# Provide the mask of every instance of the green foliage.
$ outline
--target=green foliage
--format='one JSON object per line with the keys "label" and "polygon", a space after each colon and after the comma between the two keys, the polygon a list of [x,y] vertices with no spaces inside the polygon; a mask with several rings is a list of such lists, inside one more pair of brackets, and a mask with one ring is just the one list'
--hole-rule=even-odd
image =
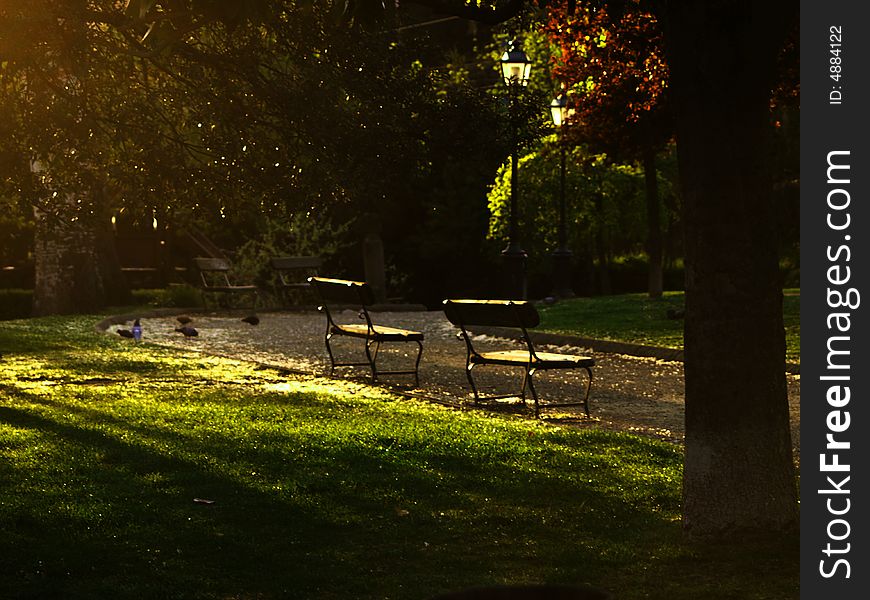
{"label": "green foliage", "polygon": [[0,289],[0,320],[17,319],[25,318],[31,315],[32,309],[33,294],[31,290],[17,289]]}
{"label": "green foliage", "polygon": [[[28,257],[28,252],[32,248],[33,234],[33,222],[32,215],[28,215],[26,209],[22,204],[19,197],[8,197],[0,194],[0,268],[11,264],[20,263]],[[4,169],[0,165],[0,177],[3,177]]]}
{"label": "green foliage", "polygon": [[171,285],[164,289],[147,289],[133,290],[131,293],[133,304],[144,306],[190,308],[201,307],[203,303],[201,291],[189,285]]}
{"label": "green foliage", "polygon": [[420,106],[420,119],[428,125],[425,134],[428,162],[418,173],[413,194],[404,194],[406,203],[402,210],[386,215],[383,233],[390,262],[408,276],[406,293],[411,299],[436,307],[446,295],[479,293],[496,285],[490,276],[495,270],[487,267],[497,260],[497,250],[486,243],[488,213],[486,205],[487,184],[506,151],[504,140],[500,137],[502,110],[498,100],[464,83],[453,83],[449,74],[442,79],[435,79],[437,101]]}
{"label": "green foliage", "polygon": [[798,586],[796,537],[740,540],[740,546],[687,543],[679,528],[681,450],[676,446],[636,436],[592,429],[576,430],[525,420],[461,412],[402,398],[351,382],[296,378],[248,363],[161,348],[94,333],[91,318],[54,318],[0,324],[0,348],[15,348],[0,373],[0,569],[11,575],[0,581],[2,597],[225,598],[237,597],[420,598],[471,585],[526,582],[591,583],[629,600],[648,597],[650,589],[670,598],[793,598]]}
{"label": "green foliage", "polygon": [[[230,10],[220,2],[181,3],[154,1],[100,6],[87,13],[72,9],[76,2],[37,2],[0,15],[0,41],[20,30],[37,41],[1,65],[0,117],[21,167],[4,173],[3,188],[61,219],[84,218],[106,219],[123,208],[130,216],[157,214],[160,221],[178,227],[193,223],[225,249],[268,242],[274,223],[289,229],[300,215],[330,210],[330,223],[350,223],[363,213],[377,213],[383,221],[388,263],[405,279],[422,264],[445,264],[452,256],[441,247],[425,248],[419,241],[424,232],[438,230],[461,244],[463,255],[474,255],[484,231],[476,214],[485,209],[484,188],[505,148],[499,128],[501,107],[465,82],[424,67],[398,34],[347,26],[322,3],[258,2]],[[359,242],[357,231],[335,229],[341,275],[359,270],[359,256],[341,250]],[[460,206],[472,225],[441,219]],[[444,269],[409,285],[448,280],[452,274]],[[29,158],[38,158],[41,172],[30,173]],[[62,56],[64,66],[45,60],[46,54]],[[330,254],[329,244],[320,243],[315,254]],[[22,96],[24,81],[40,81]],[[66,64],[75,65],[75,80],[69,80]],[[43,27],[44,14],[60,17]],[[355,3],[349,19],[358,26]]]}
{"label": "green foliage", "polygon": [[333,223],[325,210],[315,213],[313,208],[308,212],[297,213],[285,220],[266,218],[264,231],[260,236],[244,243],[237,251],[234,262],[234,268],[244,280],[253,281],[265,289],[277,286],[279,278],[270,265],[270,258],[285,256],[319,256],[325,259],[327,265],[333,263],[333,259],[353,246],[355,241],[351,235],[351,223]]}
{"label": "green foliage", "polygon": [[[634,166],[609,164],[604,155],[589,154],[583,147],[567,148],[565,191],[566,207],[566,224],[571,248],[578,256],[588,252],[589,241],[599,232],[608,239],[610,250],[615,253],[635,250],[644,236],[645,219],[641,172]],[[517,177],[519,184],[518,201],[521,244],[531,257],[546,260],[547,255],[557,247],[558,213],[560,190],[560,148],[554,137],[538,151],[521,156]],[[491,215],[489,237],[501,240],[507,240],[511,186],[511,166],[507,163],[500,167],[488,198]]]}

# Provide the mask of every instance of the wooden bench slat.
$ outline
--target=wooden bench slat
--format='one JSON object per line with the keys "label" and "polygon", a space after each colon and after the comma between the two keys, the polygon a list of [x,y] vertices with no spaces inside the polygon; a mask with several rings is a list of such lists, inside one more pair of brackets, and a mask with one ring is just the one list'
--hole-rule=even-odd
{"label": "wooden bench slat", "polygon": [[421,332],[379,325],[375,325],[370,330],[367,324],[336,324],[337,329],[336,333],[358,337],[373,337],[385,341],[406,341],[423,340],[424,336]]}
{"label": "wooden bench slat", "polygon": [[224,259],[214,258],[196,257],[194,261],[198,269],[202,271],[224,272],[230,270],[230,264]]}
{"label": "wooden bench slat", "polygon": [[537,326],[540,322],[539,314],[532,303],[525,301],[499,300],[479,300],[459,299],[445,301],[444,310],[447,317],[454,325],[459,326],[461,322],[470,325],[504,327],[521,327],[532,328]]}
{"label": "wooden bench slat", "polygon": [[375,298],[370,286],[366,282],[317,277],[311,277],[308,281],[313,285],[326,304],[343,304],[367,307],[375,303]]}
{"label": "wooden bench slat", "polygon": [[483,352],[471,358],[472,363],[480,360],[479,364],[498,364],[506,366],[521,366],[530,364],[536,369],[559,368],[572,368],[586,366],[594,366],[595,362],[593,358],[586,356],[552,353],[536,352],[531,357],[528,350],[509,350],[503,351]]}

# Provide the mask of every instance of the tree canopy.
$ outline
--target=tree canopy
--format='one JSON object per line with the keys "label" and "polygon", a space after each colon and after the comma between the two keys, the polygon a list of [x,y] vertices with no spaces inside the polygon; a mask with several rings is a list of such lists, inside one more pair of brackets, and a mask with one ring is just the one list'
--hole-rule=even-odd
{"label": "tree canopy", "polygon": [[[6,197],[39,207],[42,219],[107,222],[108,215],[121,210],[150,222],[153,215],[180,224],[199,221],[231,249],[265,231],[264,219],[305,215],[307,219],[346,222],[363,213],[378,213],[396,237],[389,246],[397,255],[416,245],[416,258],[432,253],[411,240],[419,231],[472,227],[476,233],[461,239],[483,239],[485,230],[484,174],[493,170],[504,147],[497,118],[501,110],[494,98],[423,67],[394,31],[360,25],[360,18],[345,18],[327,4],[288,2],[223,3],[219,2],[37,2],[0,12],[0,41],[3,54],[0,109],[15,146],[6,148],[2,183]],[[464,222],[447,217],[456,210],[435,210],[446,204],[472,211]],[[478,203],[462,201],[471,193]],[[389,169],[390,177],[372,177]],[[454,143],[460,131],[464,144]]]}

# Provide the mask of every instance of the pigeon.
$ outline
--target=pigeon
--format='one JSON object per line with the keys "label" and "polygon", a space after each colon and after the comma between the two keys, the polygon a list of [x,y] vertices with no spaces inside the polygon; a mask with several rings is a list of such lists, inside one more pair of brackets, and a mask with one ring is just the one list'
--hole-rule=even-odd
{"label": "pigeon", "polygon": [[175,319],[183,326],[188,324],[192,322],[192,318],[183,314]]}
{"label": "pigeon", "polygon": [[199,335],[198,331],[194,328],[189,326],[183,326],[175,329],[176,332],[180,332],[186,337],[194,337]]}
{"label": "pigeon", "polygon": [[132,331],[132,336],[136,341],[140,341],[142,336],[142,329],[139,318],[136,318],[133,324]]}
{"label": "pigeon", "polygon": [[118,329],[117,332],[121,337],[126,338],[130,338],[130,339],[134,338],[134,336],[133,332],[127,329]]}
{"label": "pigeon", "polygon": [[245,317],[240,320],[243,322],[248,323],[253,326],[258,325],[260,321],[259,317],[255,314],[251,314],[251,315]]}

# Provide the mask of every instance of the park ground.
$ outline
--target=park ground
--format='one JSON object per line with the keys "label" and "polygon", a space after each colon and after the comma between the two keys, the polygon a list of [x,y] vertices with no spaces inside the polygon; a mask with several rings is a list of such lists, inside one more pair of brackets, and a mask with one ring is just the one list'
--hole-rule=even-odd
{"label": "park ground", "polygon": [[[594,585],[620,598],[796,598],[798,594],[797,535],[779,535],[712,544],[685,539],[680,528],[681,446],[677,435],[647,428],[631,434],[606,412],[617,394],[606,370],[626,358],[601,358],[593,389],[592,420],[556,414],[537,421],[519,406],[475,409],[409,397],[415,391],[372,387],[357,378],[325,379],[242,352],[208,352],[203,346],[233,332],[240,339],[280,334],[266,313],[256,329],[227,316],[193,315],[204,332],[195,340],[173,338],[173,347],[127,340],[93,330],[100,317],[54,318],[6,322],[0,328],[4,357],[0,388],[0,480],[0,566],[5,574],[0,596],[12,598],[422,598],[472,585],[540,582]],[[157,338],[160,324],[169,335],[170,317],[153,317],[145,336]],[[660,386],[673,366],[646,358],[640,363],[661,372]],[[463,347],[444,328],[444,340],[462,360]],[[322,357],[315,353],[310,366],[322,368]],[[439,343],[427,337],[427,357]]]}

